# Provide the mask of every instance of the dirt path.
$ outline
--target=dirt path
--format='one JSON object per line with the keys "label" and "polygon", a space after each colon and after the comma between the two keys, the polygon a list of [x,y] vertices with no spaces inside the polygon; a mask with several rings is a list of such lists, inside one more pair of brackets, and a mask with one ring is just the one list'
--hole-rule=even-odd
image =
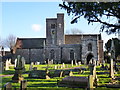
{"label": "dirt path", "polygon": [[0,77],[2,77],[13,76],[13,74],[11,75],[0,75]]}

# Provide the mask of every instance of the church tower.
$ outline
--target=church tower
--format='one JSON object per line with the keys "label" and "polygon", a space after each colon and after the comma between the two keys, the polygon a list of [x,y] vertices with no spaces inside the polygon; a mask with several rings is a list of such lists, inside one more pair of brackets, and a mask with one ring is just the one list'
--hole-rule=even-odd
{"label": "church tower", "polygon": [[46,21],[46,44],[49,45],[59,45],[64,44],[64,14],[57,14],[57,18],[47,18]]}

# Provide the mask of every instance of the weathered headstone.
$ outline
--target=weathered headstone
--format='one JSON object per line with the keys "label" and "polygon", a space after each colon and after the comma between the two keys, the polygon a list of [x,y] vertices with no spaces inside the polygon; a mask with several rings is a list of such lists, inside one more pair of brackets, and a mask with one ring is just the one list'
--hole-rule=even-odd
{"label": "weathered headstone", "polygon": [[87,88],[88,86],[88,77],[72,76],[69,76],[64,78],[63,77],[62,81],[58,82],[58,86],[63,86],[73,88]]}
{"label": "weathered headstone", "polygon": [[113,59],[111,59],[110,66],[110,77],[113,78],[114,78],[114,74],[113,63]]}
{"label": "weathered headstone", "polygon": [[31,65],[34,65],[34,62],[31,62]]}
{"label": "weathered headstone", "polygon": [[65,68],[65,64],[63,62],[62,67]]}
{"label": "weathered headstone", "polygon": [[5,70],[9,70],[9,63],[8,58],[5,63]]}
{"label": "weathered headstone", "polygon": [[33,66],[31,62],[29,69],[29,71],[33,70]]}
{"label": "weathered headstone", "polygon": [[70,76],[74,75],[73,74],[71,70],[64,70],[62,74],[62,77],[66,76],[64,75]]}
{"label": "weathered headstone", "polygon": [[29,78],[33,78],[46,79],[50,79],[48,75],[49,72],[45,70],[32,70],[34,71],[30,71],[29,74]]}
{"label": "weathered headstone", "polygon": [[27,90],[27,80],[22,80],[20,86],[20,90]]}
{"label": "weathered headstone", "polygon": [[51,64],[53,64],[53,58],[51,61]]}
{"label": "weathered headstone", "polygon": [[9,82],[4,85],[4,90],[12,90],[12,86],[11,82]]}
{"label": "weathered headstone", "polygon": [[81,65],[81,62],[79,60],[78,65]]}
{"label": "weathered headstone", "polygon": [[54,69],[57,69],[57,65],[56,66],[55,64]]}
{"label": "weathered headstone", "polygon": [[71,66],[73,67],[73,59],[71,62]]}
{"label": "weathered headstone", "polygon": [[11,64],[11,59],[9,59],[8,61],[9,63],[9,67]]}
{"label": "weathered headstone", "polygon": [[78,64],[76,59],[75,62],[76,67]]}
{"label": "weathered headstone", "polygon": [[17,61],[17,57],[15,60],[15,66],[13,67],[16,67]]}

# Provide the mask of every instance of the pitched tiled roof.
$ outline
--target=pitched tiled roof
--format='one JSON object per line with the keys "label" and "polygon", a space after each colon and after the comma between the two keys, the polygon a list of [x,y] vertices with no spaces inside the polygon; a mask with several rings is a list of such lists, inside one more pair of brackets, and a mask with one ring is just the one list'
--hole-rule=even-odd
{"label": "pitched tiled roof", "polygon": [[28,49],[32,49],[43,48],[46,41],[46,38],[17,38],[16,46],[17,48]]}

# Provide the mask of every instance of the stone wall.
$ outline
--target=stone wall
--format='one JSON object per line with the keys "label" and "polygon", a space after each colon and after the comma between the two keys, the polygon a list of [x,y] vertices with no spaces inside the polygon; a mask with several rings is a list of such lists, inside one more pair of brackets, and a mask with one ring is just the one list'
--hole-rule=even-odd
{"label": "stone wall", "polygon": [[17,49],[16,54],[16,55],[20,55],[24,57],[26,61],[26,63],[34,62],[39,61],[37,62],[42,62],[43,64],[44,60],[43,53],[43,49]]}

